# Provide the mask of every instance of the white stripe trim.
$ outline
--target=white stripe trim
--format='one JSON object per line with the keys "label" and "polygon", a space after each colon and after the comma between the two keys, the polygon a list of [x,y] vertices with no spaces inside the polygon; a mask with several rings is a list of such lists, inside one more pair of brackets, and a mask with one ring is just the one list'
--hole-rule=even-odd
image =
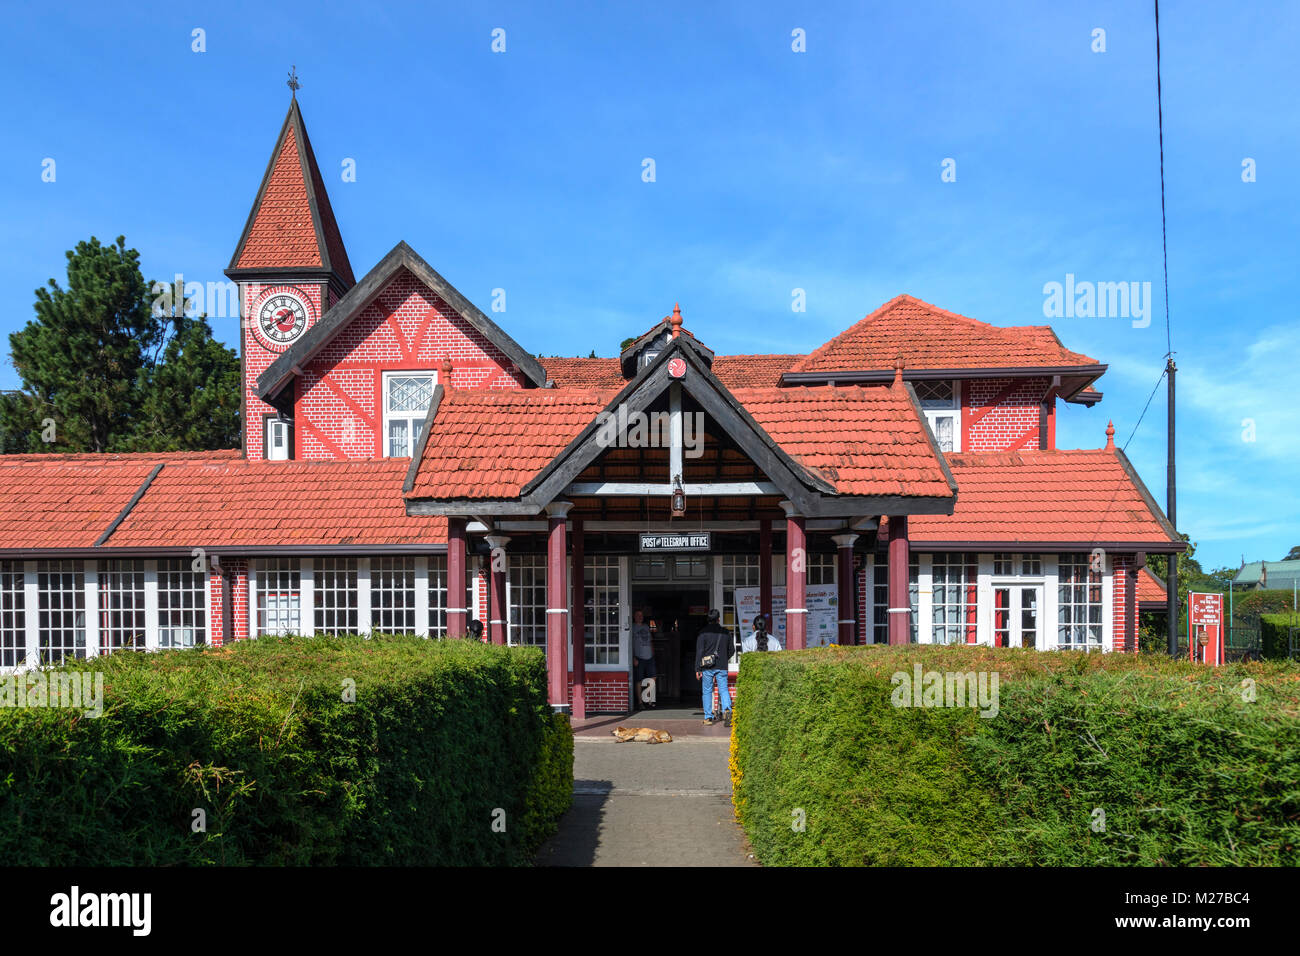
{"label": "white stripe trim", "polygon": [[568,608],[562,608],[554,609],[548,608],[546,612],[548,614],[568,614]]}
{"label": "white stripe trim", "polygon": [[856,621],[852,619],[840,619],[837,623],[842,625],[847,624],[856,624]]}
{"label": "white stripe trim", "polygon": [[786,608],[784,613],[791,614],[804,614],[808,613],[808,609]]}
{"label": "white stripe trim", "polygon": [[889,608],[887,612],[891,614],[900,613],[910,613],[912,609],[909,607],[907,608]]}

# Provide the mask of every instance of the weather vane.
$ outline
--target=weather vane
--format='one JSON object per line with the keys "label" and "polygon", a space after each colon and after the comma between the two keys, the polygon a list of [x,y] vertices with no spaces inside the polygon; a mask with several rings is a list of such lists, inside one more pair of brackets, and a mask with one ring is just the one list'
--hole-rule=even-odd
{"label": "weather vane", "polygon": [[296,65],[293,65],[288,75],[289,77],[287,84],[292,91],[291,95],[296,100],[296,92],[300,87],[300,83],[296,74]]}

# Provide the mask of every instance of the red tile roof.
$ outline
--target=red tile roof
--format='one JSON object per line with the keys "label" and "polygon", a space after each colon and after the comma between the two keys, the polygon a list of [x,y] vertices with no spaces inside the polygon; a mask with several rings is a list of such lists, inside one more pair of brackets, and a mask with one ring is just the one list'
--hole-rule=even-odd
{"label": "red tile roof", "polygon": [[[231,269],[320,268],[328,264],[349,287],[355,280],[321,175],[295,100],[291,105],[270,169],[260,188],[253,211]],[[321,239],[317,235],[318,219]]]}
{"label": "red tile roof", "polygon": [[[712,360],[712,371],[728,389],[776,386],[782,373],[804,356],[796,355],[719,355]],[[555,357],[539,359],[549,377],[560,388],[622,388],[626,383],[622,373],[619,358],[580,358]]]}
{"label": "red tile roof", "polygon": [[522,488],[580,433],[617,394],[618,389],[559,388],[539,390],[490,390],[450,389],[445,392],[435,414],[420,466],[408,497],[454,500],[513,499],[519,497]]}
{"label": "red tile roof", "polygon": [[1144,567],[1139,572],[1135,592],[1136,599],[1139,604],[1158,604],[1163,608],[1166,604],[1167,598],[1165,582],[1158,579],[1148,567]]}
{"label": "red tile roof", "polygon": [[0,548],[26,549],[90,547],[125,506],[155,466],[152,462],[141,460],[90,463],[45,460],[47,456],[0,456],[4,463],[0,470]]}
{"label": "red tile roof", "polygon": [[729,390],[748,387],[774,387],[778,385],[781,374],[788,371],[803,355],[764,354],[760,355],[719,355],[714,358],[711,370]]}
{"label": "red tile roof", "polygon": [[167,464],[132,511],[106,542],[106,547],[178,547],[360,545],[439,543],[446,541],[446,523],[444,518],[407,517],[401,491],[409,459],[386,459],[316,462],[297,461]]}
{"label": "red tile roof", "polygon": [[938,308],[908,295],[897,296],[790,367],[792,373],[891,369],[901,353],[906,369],[993,368],[1016,367],[1065,367],[1097,364],[1095,359],[1063,348],[1050,326],[999,327]]}
{"label": "red tile roof", "polygon": [[732,392],[754,419],[787,453],[802,465],[823,475],[842,495],[898,495],[950,498],[954,495],[942,465],[929,440],[928,435],[903,385],[883,387],[738,388]]}
{"label": "red tile roof", "polygon": [[1178,541],[1145,499],[1122,452],[1102,449],[949,454],[947,458],[959,489],[953,516],[911,516],[908,537],[918,546],[930,543],[987,544],[1001,550],[1015,550],[1016,546],[1053,543],[1158,545]]}
{"label": "red tile roof", "polygon": [[[952,494],[941,464],[903,387],[841,387],[737,389],[732,393],[770,437],[799,464],[825,478],[840,494],[929,496],[949,498]],[[553,389],[545,390],[448,390],[436,412],[420,467],[408,497],[453,500],[512,499],[603,411],[618,392],[614,389]]]}
{"label": "red tile roof", "polygon": [[622,374],[618,358],[540,357],[539,361],[545,370],[548,378],[561,388],[620,388],[627,383]]}

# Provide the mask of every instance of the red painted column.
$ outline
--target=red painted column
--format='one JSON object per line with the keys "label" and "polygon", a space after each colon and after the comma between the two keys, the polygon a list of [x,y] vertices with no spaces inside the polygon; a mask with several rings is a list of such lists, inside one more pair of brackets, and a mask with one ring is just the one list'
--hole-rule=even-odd
{"label": "red painted column", "polygon": [[854,589],[853,546],[859,536],[855,533],[845,533],[832,536],[838,548],[837,584],[838,626],[838,644],[846,646],[856,644],[856,603]]}
{"label": "red painted column", "polygon": [[585,685],[585,569],[583,524],[581,519],[573,519],[571,623],[572,639],[572,706],[574,719],[583,720],[586,716]]}
{"label": "red painted column", "polygon": [[889,619],[889,641],[891,645],[908,644],[911,640],[910,628],[909,567],[909,543],[907,535],[907,516],[890,515],[888,525],[888,575]]}
{"label": "red painted column", "polygon": [[547,646],[548,700],[553,710],[561,713],[570,711],[568,692],[568,642],[566,560],[567,554],[566,516],[572,506],[571,502],[555,502],[546,506],[549,519],[547,575],[546,581],[547,601]]}
{"label": "red painted column", "polygon": [[489,624],[488,630],[490,642],[501,647],[507,643],[507,627],[508,615],[506,603],[506,582],[508,566],[506,547],[510,540],[509,536],[497,535],[489,535],[485,537],[490,549],[489,562],[489,584],[488,588],[489,608],[488,612]]}
{"label": "red painted column", "polygon": [[786,630],[786,647],[793,650],[804,649],[806,645],[807,610],[806,605],[806,567],[807,563],[805,521],[804,517],[795,513],[793,505],[787,501],[783,501],[782,506],[787,515]]}
{"label": "red painted column", "polygon": [[[776,623],[772,621],[772,591],[773,587],[772,554],[772,528],[770,519],[762,519],[760,526],[760,610],[767,622],[769,633]],[[739,622],[742,633],[747,633],[747,628],[753,626],[751,622]]]}
{"label": "red painted column", "polygon": [[1137,629],[1136,584],[1139,567],[1136,556],[1127,563],[1125,570],[1125,589],[1124,598],[1125,618],[1123,651],[1132,653],[1137,651]]}
{"label": "red painted column", "polygon": [[467,583],[466,578],[466,522],[464,518],[448,517],[447,584],[447,637],[461,637],[467,632],[468,610],[464,606]]}

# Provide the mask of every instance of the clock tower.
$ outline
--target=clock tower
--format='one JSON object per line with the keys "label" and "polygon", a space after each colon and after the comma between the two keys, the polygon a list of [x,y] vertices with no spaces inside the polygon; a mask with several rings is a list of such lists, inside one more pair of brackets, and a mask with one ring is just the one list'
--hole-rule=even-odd
{"label": "clock tower", "polygon": [[226,275],[239,284],[241,308],[241,350],[243,370],[243,450],[248,459],[294,458],[293,397],[278,407],[263,403],[253,391],[257,379],[281,354],[292,347],[356,282],[299,109],[295,93]]}

